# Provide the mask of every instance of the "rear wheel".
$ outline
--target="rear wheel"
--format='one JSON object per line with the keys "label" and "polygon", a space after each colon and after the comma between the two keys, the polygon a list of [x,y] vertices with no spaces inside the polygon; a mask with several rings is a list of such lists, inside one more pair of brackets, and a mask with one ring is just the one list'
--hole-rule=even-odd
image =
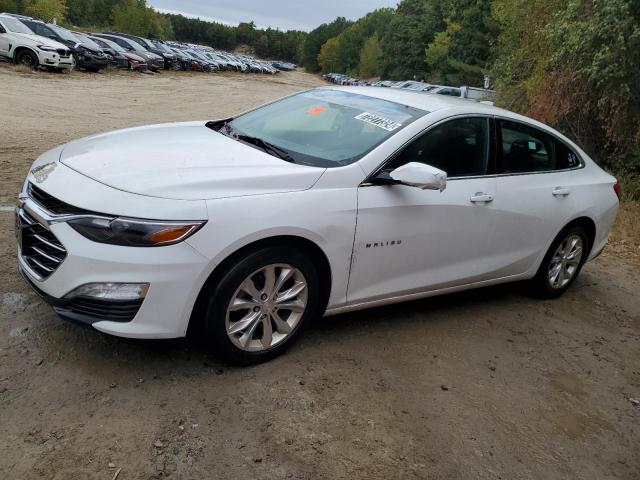
{"label": "rear wheel", "polygon": [[39,60],[36,54],[31,51],[27,50],[22,50],[17,54],[16,58],[16,62],[29,68],[34,69],[39,65]]}
{"label": "rear wheel", "polygon": [[532,282],[536,293],[544,298],[556,298],[563,294],[575,280],[586,261],[590,248],[588,235],[585,229],[581,227],[572,227],[562,231],[555,239],[544,258],[542,263]]}
{"label": "rear wheel", "polygon": [[284,247],[267,247],[252,252],[227,271],[210,290],[203,326],[206,340],[211,347],[226,360],[239,364],[253,364],[263,362],[283,353],[297,337],[308,320],[318,312],[320,290],[319,279],[315,266],[303,253]]}

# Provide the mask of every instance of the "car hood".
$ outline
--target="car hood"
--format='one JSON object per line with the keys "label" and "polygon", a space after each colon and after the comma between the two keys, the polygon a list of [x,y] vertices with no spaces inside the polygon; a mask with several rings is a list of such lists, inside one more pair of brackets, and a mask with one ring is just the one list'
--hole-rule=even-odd
{"label": "car hood", "polygon": [[101,183],[126,192],[155,197],[188,200],[209,199],[299,191],[311,188],[324,172],[324,168],[296,165],[275,157],[207,128],[204,121],[146,126],[101,134],[68,143],[61,152],[60,161],[74,170]]}
{"label": "car hood", "polygon": [[68,49],[67,46],[55,40],[49,39],[49,38],[34,34],[18,33],[12,33],[12,35],[16,35],[25,39],[31,41],[36,45],[43,45],[58,49],[65,48],[63,49]]}

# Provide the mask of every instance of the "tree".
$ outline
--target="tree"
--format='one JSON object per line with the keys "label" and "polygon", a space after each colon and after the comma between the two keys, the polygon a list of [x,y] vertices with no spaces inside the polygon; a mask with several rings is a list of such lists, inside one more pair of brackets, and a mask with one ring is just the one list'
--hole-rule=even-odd
{"label": "tree", "polygon": [[381,67],[381,73],[384,77],[393,79],[420,78],[426,73],[425,48],[433,39],[437,32],[444,30],[445,26],[441,2],[437,0],[404,0],[399,3],[397,10],[386,31],[385,35],[381,37],[382,58]]}
{"label": "tree", "polygon": [[447,83],[447,73],[450,68],[449,60],[451,52],[452,37],[460,28],[460,23],[452,22],[447,26],[446,30],[437,33],[434,37],[433,41],[427,46],[425,54],[425,61],[427,65],[428,75],[428,80],[433,83]]}
{"label": "tree", "polygon": [[371,78],[379,76],[379,63],[381,52],[378,36],[379,35],[375,34],[366,40],[363,46],[358,67],[358,73],[361,78]]}
{"label": "tree", "polygon": [[640,3],[636,0],[569,0],[567,7],[558,12],[544,30],[545,37],[552,47],[545,74],[536,77],[529,94],[532,114],[544,121],[558,126],[583,145],[601,164],[623,174],[626,180],[635,176],[636,196],[640,195],[640,70]]}
{"label": "tree", "polygon": [[313,30],[307,35],[301,48],[302,52],[300,62],[308,71],[317,72],[321,70],[318,60],[318,56],[322,47],[328,40],[337,36],[353,23],[343,17],[339,17],[329,24],[323,24]]}
{"label": "tree", "polygon": [[17,4],[15,0],[0,0],[0,12],[9,12],[11,13],[18,12],[18,8]]}
{"label": "tree", "polygon": [[324,73],[337,72],[339,63],[338,52],[339,42],[337,36],[326,41],[321,48],[317,60],[318,65],[321,67],[321,71]]}
{"label": "tree", "polygon": [[255,27],[255,23],[253,21],[248,23],[244,22],[239,24],[236,30],[236,38],[238,43],[243,44],[254,45],[257,39],[258,35]]}
{"label": "tree", "polygon": [[65,16],[65,0],[25,0],[23,3],[23,8],[24,14],[50,22],[55,19],[58,22],[63,21]]}
{"label": "tree", "polygon": [[122,0],[112,9],[112,21],[114,30],[142,36],[148,36],[152,30],[152,11],[147,6],[145,0]]}

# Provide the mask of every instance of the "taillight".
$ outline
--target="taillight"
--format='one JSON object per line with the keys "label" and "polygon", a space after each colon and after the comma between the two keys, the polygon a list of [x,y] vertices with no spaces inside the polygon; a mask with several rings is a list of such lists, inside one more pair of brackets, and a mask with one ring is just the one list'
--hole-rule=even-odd
{"label": "taillight", "polygon": [[615,183],[613,187],[614,191],[616,194],[619,200],[620,200],[621,194],[621,187],[619,183]]}

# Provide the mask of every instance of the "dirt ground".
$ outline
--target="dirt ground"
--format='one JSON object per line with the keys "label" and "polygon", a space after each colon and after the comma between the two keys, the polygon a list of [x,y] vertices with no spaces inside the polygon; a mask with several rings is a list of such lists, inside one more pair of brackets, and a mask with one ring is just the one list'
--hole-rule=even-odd
{"label": "dirt ground", "polygon": [[589,265],[566,296],[553,302],[530,299],[522,285],[507,285],[318,320],[285,356],[255,368],[230,368],[187,340],[158,342],[122,340],[61,320],[25,286],[16,269],[11,206],[32,160],[47,149],[71,139],[101,131],[147,123],[221,117],[322,82],[319,78],[295,71],[273,77],[232,74],[215,75],[170,73],[159,75],[18,73],[7,65],[0,65],[0,265],[0,479],[112,479],[120,468],[118,480],[158,478],[257,479],[640,479],[640,384],[640,266],[637,249],[630,253],[623,240]]}

